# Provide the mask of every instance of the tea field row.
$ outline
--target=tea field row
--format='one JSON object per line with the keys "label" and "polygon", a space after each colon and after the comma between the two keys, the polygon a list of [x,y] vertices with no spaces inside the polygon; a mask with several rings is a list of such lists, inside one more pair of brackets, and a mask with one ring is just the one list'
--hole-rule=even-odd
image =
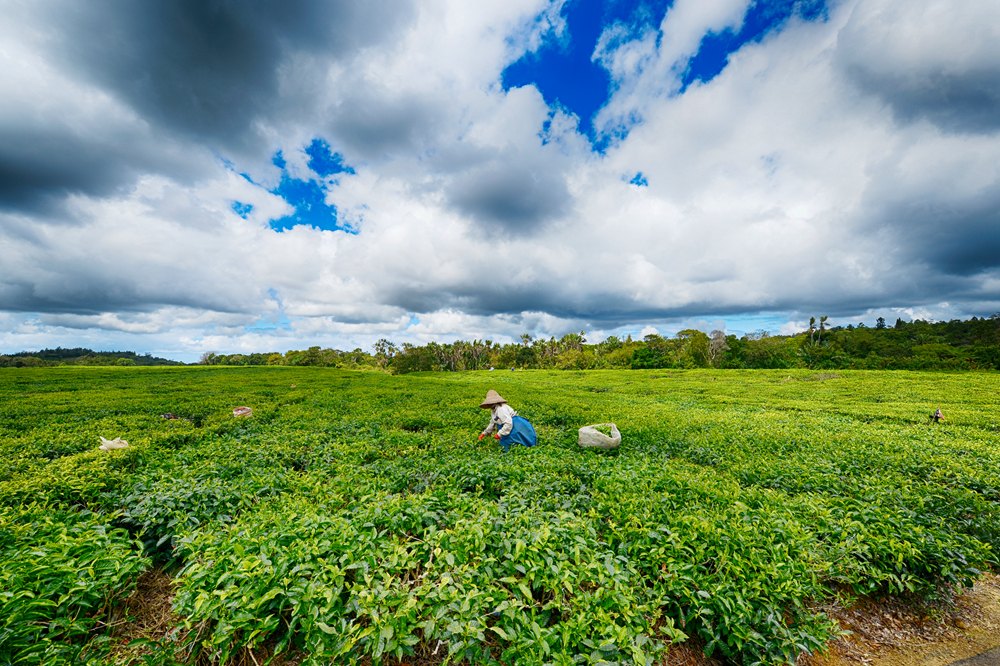
{"label": "tea field row", "polygon": [[[997,446],[1000,375],[985,373],[750,371],[526,371],[393,375],[314,368],[185,368],[4,369],[0,379],[0,663],[121,663],[125,656],[122,608],[143,572],[160,568],[174,577],[175,631],[164,631],[159,648],[145,650],[148,664],[236,663],[249,655],[294,655],[304,663],[653,664],[682,640],[735,664],[792,664],[800,653],[820,649],[840,631],[823,607],[861,595],[948,596],[996,565],[1000,538],[1000,453]],[[539,432],[539,446],[503,454],[493,439],[476,442],[489,414],[477,406],[489,388],[499,391]],[[575,442],[579,426],[615,421],[624,437],[617,452],[582,451]],[[125,450],[99,451],[100,437],[128,439]],[[233,408],[246,405],[253,415],[234,418]],[[937,407],[946,415],[940,424],[928,418]]]}

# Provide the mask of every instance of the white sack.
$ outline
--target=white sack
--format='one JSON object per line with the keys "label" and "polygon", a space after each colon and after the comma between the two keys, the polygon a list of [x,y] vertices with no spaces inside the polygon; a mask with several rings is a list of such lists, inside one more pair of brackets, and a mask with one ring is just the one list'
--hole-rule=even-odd
{"label": "white sack", "polygon": [[129,443],[125,440],[120,438],[116,438],[113,440],[109,440],[101,436],[100,438],[102,443],[98,448],[101,450],[107,451],[129,447]]}
{"label": "white sack", "polygon": [[[615,423],[604,423],[585,426],[579,429],[579,446],[586,448],[595,448],[608,449],[619,448],[621,441],[621,435]],[[610,428],[611,435],[609,436],[599,431],[598,427]]]}

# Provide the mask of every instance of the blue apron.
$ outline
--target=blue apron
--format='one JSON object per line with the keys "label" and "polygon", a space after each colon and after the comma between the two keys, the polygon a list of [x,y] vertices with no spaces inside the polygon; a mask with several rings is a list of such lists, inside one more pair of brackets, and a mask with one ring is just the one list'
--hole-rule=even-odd
{"label": "blue apron", "polygon": [[537,436],[533,427],[529,421],[519,415],[512,418],[512,428],[510,433],[499,440],[504,452],[508,452],[512,445],[519,444],[527,447],[531,447],[537,444]]}

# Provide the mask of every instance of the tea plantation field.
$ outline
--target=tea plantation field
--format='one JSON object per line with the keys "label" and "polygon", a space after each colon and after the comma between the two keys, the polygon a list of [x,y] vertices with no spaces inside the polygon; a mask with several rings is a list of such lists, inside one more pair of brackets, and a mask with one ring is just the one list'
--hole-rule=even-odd
{"label": "tea plantation field", "polygon": [[[140,655],[150,664],[247,664],[276,654],[295,663],[661,664],[672,645],[685,641],[732,664],[793,664],[798,654],[822,648],[839,630],[820,609],[858,595],[945,595],[997,566],[1000,538],[1000,375],[971,373],[708,371],[471,372],[397,376],[316,368],[179,368],[0,369],[0,664],[123,663]],[[149,569],[172,575],[175,630],[162,633],[160,649],[122,646],[125,601]],[[537,426],[539,446],[503,454],[494,440],[475,441],[489,414],[477,406],[491,387]],[[618,453],[579,450],[575,438],[580,425],[615,421],[624,437]],[[99,451],[100,437],[128,439],[126,450]],[[940,406],[947,420],[934,425],[928,416]],[[251,406],[252,416],[233,417],[233,407]]]}

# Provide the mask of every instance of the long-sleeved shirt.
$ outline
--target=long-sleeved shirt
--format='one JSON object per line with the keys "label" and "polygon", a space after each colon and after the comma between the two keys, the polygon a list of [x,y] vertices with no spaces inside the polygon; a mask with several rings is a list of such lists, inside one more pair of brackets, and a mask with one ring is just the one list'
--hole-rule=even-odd
{"label": "long-sleeved shirt", "polygon": [[490,435],[495,429],[502,438],[511,432],[513,425],[512,418],[518,414],[508,404],[504,403],[492,407],[492,413],[490,421],[487,427],[483,432],[484,435]]}

